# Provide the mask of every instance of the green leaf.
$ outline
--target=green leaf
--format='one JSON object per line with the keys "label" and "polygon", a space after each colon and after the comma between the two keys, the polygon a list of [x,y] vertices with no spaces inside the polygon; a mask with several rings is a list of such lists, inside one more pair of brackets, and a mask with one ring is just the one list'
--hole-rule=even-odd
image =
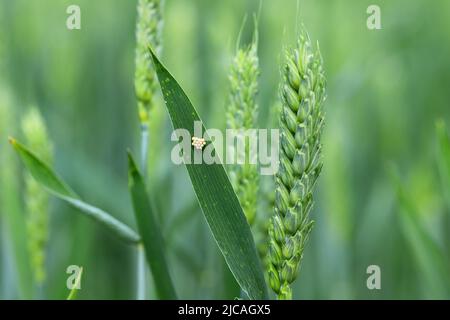
{"label": "green leaf", "polygon": [[445,122],[443,120],[439,120],[436,124],[436,132],[438,141],[437,156],[438,167],[445,198],[447,202],[448,207],[450,208],[450,137],[447,130]]}
{"label": "green leaf", "polygon": [[157,222],[152,209],[147,193],[144,181],[136,166],[135,162],[131,154],[128,152],[129,176],[129,187],[135,214],[140,235],[141,234],[147,260],[152,272],[155,285],[159,298],[164,299],[169,299],[173,300],[177,298],[173,284],[169,273],[165,255],[163,239],[160,226]]}
{"label": "green leaf", "polygon": [[[222,164],[185,164],[197,198],[214,237],[230,269],[243,291],[252,299],[268,299],[267,290],[261,266],[250,229],[242,209]],[[176,81],[150,50],[163,95],[174,129],[184,128],[194,137],[194,121],[201,121],[195,109],[182,89]],[[202,123],[202,129],[205,133],[205,128]]]}
{"label": "green leaf", "polygon": [[79,273],[78,274],[77,278],[75,279],[75,283],[73,288],[71,290],[67,298],[67,300],[75,300],[77,296],[77,294],[79,290],[78,288],[80,283],[81,283],[82,274],[83,272],[83,268],[81,268]]}
{"label": "green leaf", "polygon": [[55,196],[71,205],[101,224],[110,230],[124,241],[135,244],[140,243],[140,236],[128,226],[119,221],[110,214],[102,210],[82,201],[76,193],[60,178],[53,171],[53,170],[26,147],[14,139],[10,138],[9,141],[21,158],[25,166],[38,183]]}
{"label": "green leaf", "polygon": [[394,168],[391,168],[390,175],[398,197],[400,209],[398,214],[403,233],[410,246],[419,267],[423,273],[426,280],[426,284],[429,288],[428,293],[433,296],[428,296],[425,298],[447,298],[450,293],[450,278],[448,271],[450,267],[450,263],[447,258],[444,249],[439,246],[433,238],[429,231],[424,227],[414,202],[414,196],[409,193],[405,188]]}
{"label": "green leaf", "polygon": [[[1,139],[0,144],[0,227],[2,240],[6,240],[11,245],[12,257],[7,257],[13,265],[16,272],[16,279],[17,285],[12,286],[7,290],[13,293],[16,288],[19,299],[33,299],[33,276],[30,264],[30,258],[28,254],[26,221],[24,211],[21,205],[20,192],[20,179],[18,179],[18,168],[14,156],[13,151],[5,149],[3,138],[7,131],[12,130],[11,123],[13,123],[9,108],[9,104],[4,104],[0,101],[0,135]],[[1,93],[0,98],[2,100]]]}

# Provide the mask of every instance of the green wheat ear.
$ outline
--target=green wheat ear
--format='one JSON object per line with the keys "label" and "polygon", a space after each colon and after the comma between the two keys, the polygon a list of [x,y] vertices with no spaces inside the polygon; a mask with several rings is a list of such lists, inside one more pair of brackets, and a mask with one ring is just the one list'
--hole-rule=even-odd
{"label": "green wheat ear", "polygon": [[[258,89],[259,63],[257,53],[257,37],[255,32],[255,38],[250,46],[238,49],[232,63],[229,77],[230,89],[229,105],[227,111],[227,128],[232,129],[241,130],[254,129],[256,125],[258,110],[256,99]],[[232,184],[238,197],[249,224],[252,225],[255,219],[256,213],[259,178],[257,165],[249,163],[249,146],[246,142],[245,153],[245,164],[241,165],[234,165],[229,167],[229,173]]]}
{"label": "green wheat ear", "polygon": [[[30,258],[30,262],[33,270],[34,280],[37,285],[41,285],[45,280],[45,254],[49,231],[48,230],[48,225],[49,195],[35,179],[27,172],[25,175],[25,191],[26,217],[28,241],[28,246]],[[48,136],[47,130],[44,121],[37,108],[31,108],[23,118],[21,127],[26,142],[33,150],[37,150],[42,159],[49,163],[53,163],[53,148]]]}
{"label": "green wheat ear", "polygon": [[157,81],[156,77],[148,51],[148,47],[151,46],[159,56],[162,49],[162,29],[163,23],[162,14],[163,0],[139,0],[137,9],[138,13],[136,31],[135,73],[135,91],[138,102],[139,116],[141,123],[146,124],[149,118],[149,112],[153,104],[153,98],[155,94]]}
{"label": "green wheat ear", "polygon": [[303,254],[304,248],[308,240],[314,221],[310,220],[309,215],[313,202],[313,189],[322,168],[321,147],[321,134],[324,118],[322,109],[325,98],[325,79],[322,60],[318,46],[314,53],[307,32],[302,30],[296,47],[286,53],[281,90],[282,109],[279,118],[281,147],[280,152],[280,168],[276,178],[275,213],[271,219],[269,229],[269,244],[268,255],[270,263],[268,268],[269,280],[270,285],[280,299],[292,299],[292,293],[290,284],[296,279]]}

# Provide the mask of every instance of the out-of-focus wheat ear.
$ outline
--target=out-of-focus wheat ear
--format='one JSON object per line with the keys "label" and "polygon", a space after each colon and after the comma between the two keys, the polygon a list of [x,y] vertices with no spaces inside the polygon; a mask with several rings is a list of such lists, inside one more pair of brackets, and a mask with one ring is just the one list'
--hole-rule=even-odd
{"label": "out-of-focus wheat ear", "polygon": [[[46,251],[49,233],[49,195],[37,181],[32,177],[30,173],[26,172],[24,177],[25,185],[25,198],[26,218],[28,242],[28,247],[30,258],[31,267],[33,271],[34,281],[37,288],[42,286],[46,277],[45,267]],[[50,164],[53,162],[53,146],[49,139],[47,129],[44,120],[36,107],[32,107],[25,115],[22,120],[21,127],[26,143],[38,153],[40,157]]]}
{"label": "out-of-focus wheat ear", "polygon": [[[258,38],[255,23],[255,28],[253,40],[251,44],[245,47],[238,47],[231,65],[229,76],[229,87],[230,85],[229,101],[227,109],[227,129],[242,130],[242,133],[247,130],[256,128],[258,112],[258,107],[256,99],[258,91],[259,63],[257,48]],[[245,146],[245,164],[241,165],[231,165],[228,170],[234,189],[239,199],[249,224],[253,225],[256,216],[257,204],[257,198],[259,186],[259,180],[258,165],[250,163],[250,150],[248,145]]]}
{"label": "out-of-focus wheat ear", "polygon": [[[140,166],[145,179],[147,176],[147,171],[149,136],[149,128],[150,112],[154,105],[155,101],[154,97],[157,90],[157,77],[150,58],[148,48],[151,47],[159,56],[162,51],[162,43],[163,13],[164,0],[139,0],[137,8],[136,42],[135,63],[135,91],[137,100],[139,117],[141,129],[140,144]],[[146,298],[146,262],[143,250],[138,249],[137,256],[137,298],[141,300]]]}
{"label": "out-of-focus wheat ear", "polygon": [[149,112],[153,106],[157,83],[156,75],[154,71],[148,51],[148,47],[151,46],[159,56],[162,50],[162,32],[163,24],[162,11],[165,0],[139,0],[137,10],[136,39],[135,64],[135,90],[138,106],[139,117],[142,124],[147,124],[149,117]]}
{"label": "out-of-focus wheat ear", "polygon": [[[0,230],[4,246],[10,245],[13,254],[11,259],[16,267],[16,285],[19,299],[33,299],[33,282],[27,247],[27,242],[26,223],[21,204],[20,187],[21,179],[17,179],[18,168],[18,164],[14,156],[13,151],[7,148],[8,141],[6,137],[11,134],[15,133],[16,129],[15,113],[16,109],[11,93],[0,79],[0,182]],[[3,278],[9,277],[7,268],[1,268],[0,273]],[[2,61],[0,61],[0,70],[2,66]]]}

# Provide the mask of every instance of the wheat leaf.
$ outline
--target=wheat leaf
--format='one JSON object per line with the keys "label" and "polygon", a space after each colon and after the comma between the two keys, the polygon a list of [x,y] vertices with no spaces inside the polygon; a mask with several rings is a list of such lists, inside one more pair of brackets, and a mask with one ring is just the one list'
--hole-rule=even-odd
{"label": "wheat leaf", "polygon": [[129,178],[129,187],[137,223],[139,231],[141,235],[147,261],[151,269],[155,285],[159,298],[164,299],[176,299],[176,294],[169,272],[164,251],[163,238],[161,233],[161,229],[157,222],[150,204],[144,181],[139,171],[131,154],[128,154]]}
{"label": "wheat leaf", "polygon": [[445,198],[447,202],[448,207],[450,208],[450,137],[448,134],[446,125],[443,120],[439,120],[436,124],[436,132],[438,143],[437,154],[437,158],[439,173],[441,180]]}
{"label": "wheat leaf", "polygon": [[82,201],[76,193],[44,162],[25,146],[14,139],[10,138],[9,140],[14,149],[19,155],[25,166],[34,178],[48,191],[55,196],[71,205],[101,224],[110,230],[124,241],[135,244],[139,243],[140,239],[139,235],[126,225],[115,218],[110,214],[102,210]]}
{"label": "wheat leaf", "polygon": [[[185,164],[200,206],[213,235],[230,269],[243,291],[252,299],[267,299],[268,296],[262,269],[257,253],[252,235],[241,206],[222,164]],[[201,121],[195,109],[178,83],[160,62],[151,50],[150,50],[165,102],[174,128],[183,128],[189,131],[192,137],[194,132],[194,121]],[[205,132],[203,124],[201,129]]]}

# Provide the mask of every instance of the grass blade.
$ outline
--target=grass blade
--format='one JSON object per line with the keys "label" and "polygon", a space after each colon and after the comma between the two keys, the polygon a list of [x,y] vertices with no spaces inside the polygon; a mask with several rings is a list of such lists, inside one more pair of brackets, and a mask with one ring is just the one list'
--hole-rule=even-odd
{"label": "grass blade", "polygon": [[450,227],[450,137],[447,128],[446,124],[443,119],[439,119],[436,123],[437,147],[437,152],[436,157],[441,184],[443,194],[443,198],[446,204],[447,209],[443,217],[442,226],[444,232],[447,251],[450,246],[450,235],[448,231]]}
{"label": "grass blade", "polygon": [[123,240],[130,243],[139,243],[140,239],[139,235],[126,225],[119,221],[107,212],[88,204],[82,201],[71,188],[54,173],[53,170],[26,147],[14,139],[10,138],[9,141],[21,158],[25,166],[34,178],[46,189],[55,196],[71,205],[107,228]]}
{"label": "grass blade", "polygon": [[[0,234],[0,250],[11,250],[13,256],[4,260],[0,267],[0,276],[4,279],[11,279],[15,286],[5,285],[5,297],[17,297],[20,299],[33,299],[33,290],[32,273],[27,249],[27,244],[26,221],[21,204],[20,193],[20,183],[18,177],[18,168],[12,150],[7,150],[3,140],[0,143]],[[13,109],[9,101],[7,93],[0,88],[0,137],[4,137],[8,132],[13,131]],[[7,263],[11,264],[11,268],[15,269],[15,274],[11,275],[8,271]],[[17,296],[14,295],[17,286]]]}
{"label": "grass blade", "polygon": [[414,203],[414,197],[408,193],[396,172],[392,169],[390,173],[393,186],[395,187],[400,207],[398,215],[404,236],[411,248],[420,269],[423,273],[426,280],[426,285],[429,288],[428,293],[431,294],[425,298],[439,298],[437,299],[448,298],[449,292],[450,278],[448,272],[450,265],[443,248],[438,245],[423,225]]}
{"label": "grass blade", "polygon": [[[214,237],[230,269],[243,291],[252,299],[267,299],[268,295],[262,269],[251,232],[242,209],[222,164],[185,164],[197,198]],[[194,136],[194,121],[201,121],[195,109],[182,89],[176,81],[159,61],[152,51],[152,58],[164,98],[174,129],[183,128],[187,130]],[[202,131],[206,132],[203,124]]]}
{"label": "grass blade", "polygon": [[147,260],[150,266],[158,295],[162,299],[176,299],[176,293],[169,273],[164,251],[163,238],[161,234],[161,229],[157,222],[150,204],[144,181],[139,171],[131,154],[128,154],[129,166],[129,187],[137,223],[140,234],[141,234]]}
{"label": "grass blade", "polygon": [[34,178],[39,181],[42,185],[56,194],[63,196],[76,198],[77,196],[73,190],[68,186],[40,159],[32,152],[26,147],[13,138],[9,138],[10,143],[21,158],[24,164]]}
{"label": "grass blade", "polygon": [[438,150],[437,157],[439,172],[443,188],[445,199],[447,202],[448,207],[450,210],[450,137],[448,134],[445,122],[443,120],[439,120],[436,124],[436,131],[438,143]]}

